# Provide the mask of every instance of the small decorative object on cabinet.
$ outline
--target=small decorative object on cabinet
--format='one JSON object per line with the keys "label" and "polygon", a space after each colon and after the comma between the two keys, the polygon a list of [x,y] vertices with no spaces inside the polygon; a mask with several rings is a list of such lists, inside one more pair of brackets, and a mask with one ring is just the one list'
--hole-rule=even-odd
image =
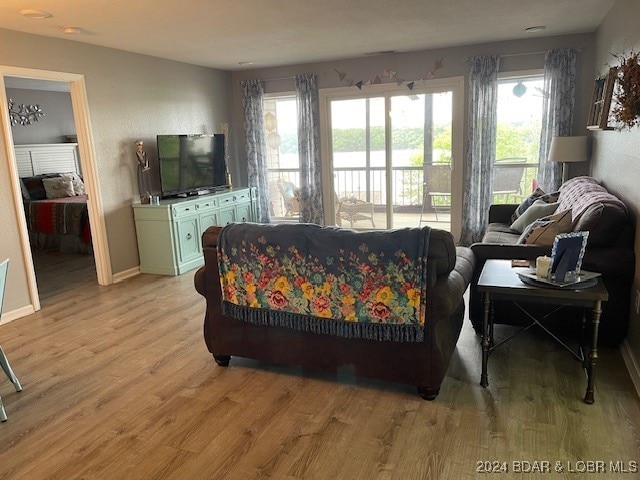
{"label": "small decorative object on cabinet", "polygon": [[215,225],[223,226],[233,222],[255,222],[256,202],[257,197],[255,188],[241,188],[214,194],[164,200],[157,204],[134,203],[133,207],[140,260],[140,273],[168,275],[179,275],[204,264],[201,242],[202,233],[209,227]]}
{"label": "small decorative object on cabinet", "polygon": [[150,204],[151,189],[150,184],[150,168],[146,153],[144,150],[142,140],[138,140],[135,142],[136,148],[136,154],[138,163],[137,170],[137,178],[141,204]]}
{"label": "small decorative object on cabinet", "polygon": [[606,75],[595,80],[594,87],[587,125],[587,129],[592,130],[610,130],[614,128],[609,127],[609,116],[611,104],[611,100],[615,82],[617,69],[612,66]]}

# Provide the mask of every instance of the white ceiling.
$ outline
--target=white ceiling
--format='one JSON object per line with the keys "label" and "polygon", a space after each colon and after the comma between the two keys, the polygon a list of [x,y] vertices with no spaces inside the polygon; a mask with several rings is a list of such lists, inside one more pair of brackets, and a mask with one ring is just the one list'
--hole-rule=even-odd
{"label": "white ceiling", "polygon": [[[109,47],[210,67],[235,70],[359,57],[371,52],[395,50],[402,52],[525,38],[591,32],[597,28],[615,0],[234,0],[58,0],[0,0],[0,28],[8,29]],[[49,12],[53,17],[45,19],[24,18],[19,12],[24,9],[36,9]],[[81,27],[81,34],[65,35],[60,29],[65,26]],[[537,33],[527,33],[524,28],[544,24],[547,29]],[[241,66],[238,62],[254,62],[249,66]]]}

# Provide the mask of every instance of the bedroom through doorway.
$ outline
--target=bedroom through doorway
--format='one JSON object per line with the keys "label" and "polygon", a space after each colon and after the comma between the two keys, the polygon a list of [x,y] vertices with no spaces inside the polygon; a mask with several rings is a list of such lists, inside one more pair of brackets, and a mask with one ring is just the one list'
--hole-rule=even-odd
{"label": "bedroom through doorway", "polygon": [[28,79],[15,77],[5,77],[5,89],[9,107],[13,145],[31,251],[41,306],[46,306],[58,296],[87,283],[98,283],[91,241],[91,231],[88,217],[87,200],[78,148],[76,128],[69,86],[67,82]]}
{"label": "bedroom through doorway", "polygon": [[[20,243],[24,263],[14,262],[16,268],[24,268],[32,311],[40,310],[42,303],[58,302],[61,294],[72,296],[75,289],[82,284],[109,285],[113,282],[97,173],[84,79],[82,75],[5,66],[0,68],[5,108],[2,124],[8,161]],[[32,105],[40,105],[42,115],[34,119]],[[28,315],[28,308],[22,308],[24,312],[16,317]]]}

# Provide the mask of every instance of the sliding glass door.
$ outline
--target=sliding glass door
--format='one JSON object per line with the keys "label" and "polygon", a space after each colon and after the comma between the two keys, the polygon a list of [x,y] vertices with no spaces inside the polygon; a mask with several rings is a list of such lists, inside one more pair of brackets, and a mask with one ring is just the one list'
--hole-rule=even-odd
{"label": "sliding glass door", "polygon": [[454,88],[446,88],[415,90],[387,85],[376,85],[365,91],[338,89],[321,93],[321,106],[323,122],[323,152],[326,168],[325,197],[330,199],[326,223],[357,229],[379,229],[411,227],[426,225],[452,231],[452,207],[456,202],[453,188],[455,181],[453,158],[461,147],[461,131],[454,135],[454,110]]}

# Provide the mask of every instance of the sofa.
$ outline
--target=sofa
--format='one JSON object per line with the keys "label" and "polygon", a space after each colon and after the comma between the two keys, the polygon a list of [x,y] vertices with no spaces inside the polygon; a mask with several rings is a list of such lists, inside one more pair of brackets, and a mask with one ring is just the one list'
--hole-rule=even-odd
{"label": "sofa", "polygon": [[[634,229],[623,203],[591,177],[583,176],[571,179],[564,183],[558,192],[546,194],[539,189],[519,205],[492,205],[489,210],[489,224],[482,241],[471,245],[476,261],[470,292],[469,317],[477,333],[481,334],[483,313],[481,295],[477,290],[478,278],[487,259],[523,259],[533,261],[539,256],[550,256],[553,240],[556,234],[572,231],[589,231],[588,241],[581,269],[600,272],[609,293],[609,299],[603,306],[600,327],[600,343],[609,346],[618,346],[626,335],[629,317],[631,287],[633,280],[635,260],[634,251]],[[494,323],[499,324],[521,325],[528,322],[520,311],[511,302],[495,301],[494,306]],[[581,321],[581,312],[577,309],[564,309],[549,317],[548,324],[555,326],[560,334],[566,325],[566,332],[577,331],[574,324]],[[554,213],[525,226],[522,233],[512,228],[520,216],[534,205],[544,211],[544,207],[540,202],[556,205]],[[538,315],[546,315],[554,307],[531,306]]]}
{"label": "sofa", "polygon": [[[364,244],[375,235],[385,235],[391,232],[400,240],[418,230],[428,232],[428,247],[424,271],[420,270],[419,277],[426,293],[420,309],[425,319],[420,338],[409,341],[405,338],[364,338],[352,329],[347,336],[326,329],[304,328],[273,322],[280,316],[272,310],[243,308],[251,315],[260,310],[259,321],[249,321],[231,314],[235,305],[223,300],[223,288],[227,294],[229,286],[221,285],[230,274],[219,260],[227,255],[221,246],[231,244],[220,227],[209,227],[202,236],[205,265],[196,272],[194,281],[196,290],[207,299],[204,323],[204,337],[207,348],[219,366],[227,366],[232,355],[269,362],[331,372],[344,368],[358,376],[416,385],[419,393],[425,400],[434,400],[438,394],[461,330],[465,311],[463,296],[470,282],[474,267],[474,259],[470,248],[456,247],[450,233],[435,229],[402,229],[393,231],[357,232],[353,230],[307,224],[271,225],[243,224],[242,239],[252,235],[256,229],[268,246],[279,235],[292,233],[305,235],[304,242],[300,242],[296,251],[297,257],[318,256],[317,251],[327,245],[346,245],[354,236]],[[258,281],[256,289],[251,289],[252,299],[265,294],[266,286]],[[330,285],[338,276],[331,279],[315,278],[317,285]],[[319,325],[315,317],[308,317],[307,327]],[[354,285],[338,284],[337,288],[347,290]],[[333,261],[314,258],[325,265]],[[360,293],[366,289],[366,285],[355,288]],[[260,258],[261,263],[269,262],[264,254]],[[238,224],[232,224],[224,229],[237,228]],[[321,275],[320,270],[316,265],[315,275]],[[221,277],[219,267],[225,272]]]}

